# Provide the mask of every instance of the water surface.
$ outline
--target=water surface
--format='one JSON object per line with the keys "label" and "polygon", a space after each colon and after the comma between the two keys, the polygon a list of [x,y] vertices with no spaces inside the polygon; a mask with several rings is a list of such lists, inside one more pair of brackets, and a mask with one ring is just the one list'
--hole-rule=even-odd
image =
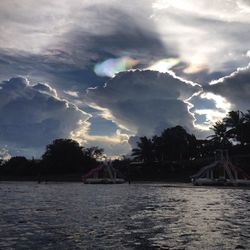
{"label": "water surface", "polygon": [[117,249],[228,249],[250,249],[250,189],[240,189],[167,187],[160,185],[147,184],[97,185],[86,185],[79,183],[36,184],[32,183],[16,183],[0,183],[0,195],[1,199],[0,214],[0,249]]}

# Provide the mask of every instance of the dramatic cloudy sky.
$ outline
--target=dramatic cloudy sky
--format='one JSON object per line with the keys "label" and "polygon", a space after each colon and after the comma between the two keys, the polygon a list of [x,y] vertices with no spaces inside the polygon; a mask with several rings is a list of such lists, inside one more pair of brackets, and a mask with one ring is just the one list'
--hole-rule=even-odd
{"label": "dramatic cloudy sky", "polygon": [[104,148],[107,156],[127,155],[138,136],[158,134],[165,128],[180,124],[190,132],[204,138],[210,133],[209,128],[213,122],[222,118],[230,110],[238,109],[245,111],[250,108],[250,2],[246,0],[139,0],[130,1],[110,0],[21,0],[0,0],[0,157],[6,157],[10,155],[40,156],[44,151],[47,144],[58,138],[73,138],[85,146],[97,145]]}

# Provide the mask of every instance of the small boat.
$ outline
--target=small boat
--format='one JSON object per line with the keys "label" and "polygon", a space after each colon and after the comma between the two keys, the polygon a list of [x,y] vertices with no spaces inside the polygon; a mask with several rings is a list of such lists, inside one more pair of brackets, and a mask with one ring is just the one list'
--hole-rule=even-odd
{"label": "small boat", "polygon": [[82,181],[86,184],[121,184],[126,182],[126,180],[122,178],[119,178],[118,175],[117,170],[116,170],[112,167],[110,163],[105,163],[107,164],[102,164],[97,167],[90,170],[89,172],[82,176]]}
{"label": "small boat", "polygon": [[191,180],[194,185],[214,185],[243,186],[250,186],[250,177],[244,170],[239,167],[236,166],[230,161],[227,150],[217,150],[215,154],[215,161],[212,163],[200,169],[199,172],[192,176],[191,175]]}

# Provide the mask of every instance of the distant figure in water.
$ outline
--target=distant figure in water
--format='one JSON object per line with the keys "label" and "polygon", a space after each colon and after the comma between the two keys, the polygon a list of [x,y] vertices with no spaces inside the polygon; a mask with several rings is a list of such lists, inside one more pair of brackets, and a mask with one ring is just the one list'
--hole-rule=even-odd
{"label": "distant figure in water", "polygon": [[39,172],[38,179],[38,184],[42,183],[41,182],[41,174]]}
{"label": "distant figure in water", "polygon": [[131,176],[129,174],[127,177],[128,184],[131,184],[132,180],[131,182]]}

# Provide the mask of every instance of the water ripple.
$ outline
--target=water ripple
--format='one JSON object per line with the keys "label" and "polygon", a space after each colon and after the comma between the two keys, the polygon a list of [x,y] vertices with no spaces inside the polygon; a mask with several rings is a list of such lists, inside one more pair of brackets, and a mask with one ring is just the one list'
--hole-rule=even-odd
{"label": "water ripple", "polygon": [[1,202],[0,211],[0,249],[131,249],[249,249],[250,243],[250,211],[249,207],[250,195],[250,190],[205,188],[164,187],[160,185],[84,185],[80,183],[49,184],[15,183],[0,183]]}

